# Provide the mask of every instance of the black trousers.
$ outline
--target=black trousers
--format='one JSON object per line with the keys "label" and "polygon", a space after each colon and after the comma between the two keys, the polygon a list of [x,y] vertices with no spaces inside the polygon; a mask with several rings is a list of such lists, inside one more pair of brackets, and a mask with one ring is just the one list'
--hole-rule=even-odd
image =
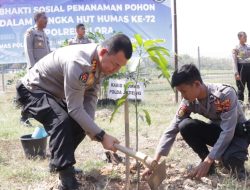
{"label": "black trousers", "polygon": [[[209,153],[207,145],[214,146],[222,130],[218,125],[211,123],[206,123],[202,121],[195,119],[187,118],[182,121],[179,125],[180,132],[184,139],[187,143],[198,155],[203,161]],[[242,137],[234,136],[230,144],[226,150],[223,154],[221,159],[224,165],[228,168],[236,168],[235,164],[244,165],[245,160],[247,160],[248,150],[248,145],[249,145],[247,137]]]}
{"label": "black trousers", "polygon": [[46,93],[32,93],[27,90],[22,84],[17,84],[17,101],[21,104],[23,108],[23,112],[30,115],[38,121],[44,125],[46,131],[50,136],[49,148],[51,153],[50,165],[51,169],[55,171],[59,171],[71,166],[76,163],[74,153],[77,147],[80,143],[85,137],[85,131],[80,127],[78,123],[73,120],[68,114],[66,105],[63,101],[61,102],[56,101],[52,96]]}
{"label": "black trousers", "polygon": [[250,104],[250,63],[246,63],[248,64],[238,64],[238,71],[240,75],[241,79],[242,80],[236,80],[236,84],[238,89],[238,99],[242,101],[244,101],[244,94],[245,86],[247,83],[248,93],[248,101]]}

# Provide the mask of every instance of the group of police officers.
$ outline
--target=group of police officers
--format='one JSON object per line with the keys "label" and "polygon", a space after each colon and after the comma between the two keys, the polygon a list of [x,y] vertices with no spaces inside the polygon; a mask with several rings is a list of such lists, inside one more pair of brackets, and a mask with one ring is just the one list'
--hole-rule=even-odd
{"label": "group of police officers", "polygon": [[[59,48],[51,53],[48,38],[43,30],[47,24],[47,18],[45,12],[38,12],[34,18],[36,25],[26,31],[24,40],[27,63],[27,73],[17,84],[17,100],[22,106],[22,121],[27,122],[29,116],[42,123],[50,137],[49,147],[51,155],[50,160],[50,171],[59,173],[60,184],[58,189],[78,189],[79,185],[75,177],[75,168],[72,166],[76,163],[74,153],[77,147],[87,134],[93,140],[101,142],[104,148],[108,150],[117,151],[113,144],[120,143],[118,139],[108,134],[95,123],[94,119],[97,100],[97,93],[104,78],[109,75],[118,72],[121,67],[125,65],[132,55],[132,45],[130,40],[125,34],[117,34],[99,44],[92,43],[85,35],[85,28],[83,24],[77,24],[76,29],[77,36],[68,41],[70,46]],[[250,50],[246,44],[246,35],[243,31],[238,34],[240,43],[233,51],[235,75],[238,89],[238,93],[230,86],[222,84],[205,84],[202,79],[198,70],[193,64],[186,64],[172,74],[171,85],[181,93],[183,99],[172,122],[163,134],[156,149],[155,160],[160,161],[162,156],[167,156],[179,131],[186,142],[201,159],[201,163],[190,172],[190,176],[198,179],[209,174],[213,173],[216,160],[221,162],[239,180],[245,179],[247,175],[244,164],[247,159],[249,141],[247,130],[242,133],[237,133],[242,127],[248,125],[248,123],[238,99],[243,101],[244,88],[246,83],[249,91],[250,83],[250,77],[247,76],[250,71]],[[209,123],[191,118],[191,113],[197,113],[209,119]],[[144,178],[152,172],[147,168],[143,173]],[[210,151],[208,145],[212,147]]]}

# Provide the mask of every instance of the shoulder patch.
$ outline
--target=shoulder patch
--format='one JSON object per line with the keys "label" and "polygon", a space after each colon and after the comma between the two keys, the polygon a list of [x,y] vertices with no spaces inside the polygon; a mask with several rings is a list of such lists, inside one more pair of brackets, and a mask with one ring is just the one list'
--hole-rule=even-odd
{"label": "shoulder patch", "polygon": [[216,112],[219,113],[228,112],[230,108],[231,104],[231,103],[230,99],[227,99],[223,101],[219,100],[221,99],[216,99],[214,103],[216,108]]}
{"label": "shoulder patch", "polygon": [[87,82],[89,77],[89,73],[85,72],[83,73],[79,76],[79,80],[83,83],[86,83]]}
{"label": "shoulder patch", "polygon": [[183,105],[179,108],[178,113],[178,117],[182,117],[189,112],[188,109],[189,108],[185,105]]}

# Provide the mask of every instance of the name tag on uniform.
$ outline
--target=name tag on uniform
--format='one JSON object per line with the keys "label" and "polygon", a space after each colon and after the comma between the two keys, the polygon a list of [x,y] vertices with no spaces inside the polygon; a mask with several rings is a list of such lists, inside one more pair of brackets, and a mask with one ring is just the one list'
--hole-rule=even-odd
{"label": "name tag on uniform", "polygon": [[42,36],[36,35],[34,41],[34,47],[38,49],[43,49],[45,47],[44,40]]}

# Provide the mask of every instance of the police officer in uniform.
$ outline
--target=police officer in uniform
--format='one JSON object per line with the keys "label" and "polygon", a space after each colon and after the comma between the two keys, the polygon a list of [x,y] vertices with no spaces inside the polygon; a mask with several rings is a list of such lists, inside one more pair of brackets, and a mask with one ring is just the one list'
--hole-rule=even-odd
{"label": "police officer in uniform", "polygon": [[73,38],[68,41],[69,46],[70,45],[81,44],[91,43],[91,42],[85,35],[85,28],[84,24],[80,23],[81,24],[77,24],[76,29],[76,31],[77,35]]}
{"label": "police officer in uniform", "polygon": [[[27,62],[27,70],[28,70],[34,66],[37,61],[38,61],[46,55],[50,53],[50,49],[48,37],[46,35],[44,31],[44,27],[45,29],[47,25],[47,17],[45,13],[46,12],[39,12],[34,15],[35,26],[28,29],[25,34],[24,37],[24,49],[25,55]],[[31,125],[29,121],[28,120],[28,116],[24,114],[26,113],[21,113],[21,120],[20,118],[21,123],[28,125]]]}
{"label": "police officer in uniform", "polygon": [[100,88],[100,84],[103,78],[116,72],[123,66],[126,65],[127,61],[132,55],[132,47],[130,39],[126,35],[118,34],[104,41],[100,46],[93,43],[74,46],[68,46],[60,48],[49,54],[36,63],[28,72],[17,86],[17,100],[23,107],[23,111],[30,114],[37,120],[43,124],[50,137],[49,147],[51,152],[50,168],[59,172],[59,178],[61,182],[59,189],[77,189],[78,185],[74,174],[74,168],[75,160],[74,153],[78,145],[84,138],[86,134],[93,140],[101,142],[104,148],[108,150],[116,151],[113,143],[120,143],[116,138],[108,134],[94,123],[94,118],[97,100],[97,93]]}
{"label": "police officer in uniform", "polygon": [[247,36],[245,32],[239,32],[238,34],[239,44],[233,50],[233,61],[234,71],[236,82],[236,84],[238,88],[238,99],[242,101],[244,101],[244,94],[245,86],[247,83],[248,93],[248,103],[250,103],[250,76],[249,78],[250,72],[250,47],[246,44],[247,40]]}
{"label": "police officer in uniform", "polygon": [[[156,149],[155,159],[159,161],[162,156],[167,156],[175,140],[178,131],[186,142],[200,158],[201,162],[198,166],[194,168],[190,174],[191,177],[200,178],[206,175],[213,170],[215,160],[221,160],[225,167],[231,170],[238,179],[245,179],[245,170],[244,163],[247,158],[248,141],[246,136],[239,136],[235,134],[237,124],[246,122],[246,119],[237,98],[235,90],[231,87],[227,85],[217,84],[204,84],[197,68],[192,64],[187,64],[174,72],[171,81],[171,86],[176,88],[180,93],[184,97],[175,116],[170,125],[163,134]],[[209,119],[211,122],[207,123],[197,119],[192,119],[190,116],[191,113],[197,113]],[[146,177],[150,172],[147,168],[142,175]],[[207,145],[214,147],[209,151]]]}
{"label": "police officer in uniform", "polygon": [[45,29],[47,25],[47,17],[45,13],[46,12],[39,12],[34,15],[35,26],[32,27],[27,30],[24,37],[24,50],[27,62],[27,69],[29,69],[33,67],[37,61],[38,61],[50,52],[49,40],[47,36],[44,31],[44,27]]}

